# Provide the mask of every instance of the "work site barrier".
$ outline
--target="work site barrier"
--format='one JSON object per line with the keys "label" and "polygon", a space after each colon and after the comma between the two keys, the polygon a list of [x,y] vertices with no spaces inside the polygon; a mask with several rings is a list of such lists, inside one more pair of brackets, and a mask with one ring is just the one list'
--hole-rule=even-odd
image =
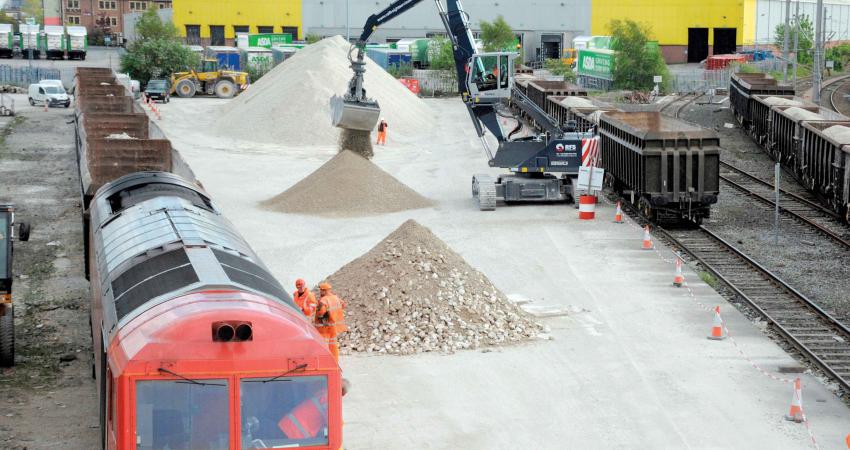
{"label": "work site barrier", "polygon": [[444,70],[424,70],[418,69],[413,71],[411,78],[417,80],[419,84],[420,95],[424,97],[450,96],[459,94],[457,83],[457,77],[454,71]]}
{"label": "work site barrier", "polygon": [[59,69],[51,68],[29,67],[13,67],[9,65],[0,65],[0,84],[7,85],[13,85],[22,87],[26,87],[33,83],[48,79],[61,79],[61,73]]}

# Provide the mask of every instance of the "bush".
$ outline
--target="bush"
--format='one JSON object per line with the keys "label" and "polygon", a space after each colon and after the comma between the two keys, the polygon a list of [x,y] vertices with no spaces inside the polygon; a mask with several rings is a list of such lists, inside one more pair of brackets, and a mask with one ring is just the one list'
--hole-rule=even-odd
{"label": "bush", "polygon": [[826,56],[825,60],[829,60],[834,62],[834,71],[843,71],[850,60],[850,44],[840,44],[826,50]]}
{"label": "bush", "polygon": [[485,52],[494,52],[510,50],[514,50],[513,46],[516,36],[510,26],[502,16],[498,16],[492,23],[482,20],[480,22],[481,34],[481,38]]}
{"label": "bush", "polygon": [[413,68],[412,64],[408,63],[401,64],[396,64],[388,66],[387,72],[391,75],[396,78],[403,78],[412,76],[413,72]]}
{"label": "bush", "polygon": [[[798,41],[798,62],[802,64],[811,65],[813,61],[813,44],[814,28],[811,20],[808,15],[801,15],[799,18],[795,17],[791,20],[789,26],[790,30],[789,41],[789,49],[793,52],[794,35],[796,34],[796,22],[799,20],[800,29]],[[780,22],[775,29],[775,40],[774,45],[781,50],[784,46],[785,24]]]}
{"label": "bush", "polygon": [[661,54],[657,49],[649,48],[647,44],[651,35],[651,29],[647,26],[631,20],[613,20],[609,26],[612,33],[612,50],[617,52],[612,69],[615,87],[630,90],[648,91],[654,89],[653,77],[661,74],[663,82],[660,87],[663,92],[669,91],[670,82],[670,74]]}
{"label": "bush", "polygon": [[319,42],[322,38],[318,34],[312,33],[310,33],[305,36],[305,41],[309,44],[313,44]]}
{"label": "bush", "polygon": [[547,59],[544,63],[544,69],[548,70],[552,74],[558,76],[563,76],[565,81],[574,82],[576,79],[576,75],[571,66],[567,64],[561,59]]}

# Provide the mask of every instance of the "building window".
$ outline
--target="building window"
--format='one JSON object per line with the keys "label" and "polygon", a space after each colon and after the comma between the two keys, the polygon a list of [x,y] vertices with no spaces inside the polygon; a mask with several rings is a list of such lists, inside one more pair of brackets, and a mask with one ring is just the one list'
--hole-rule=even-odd
{"label": "building window", "polygon": [[293,40],[297,40],[299,39],[298,34],[298,27],[284,26],[282,26],[282,32],[285,34],[289,34],[291,35]]}
{"label": "building window", "polygon": [[186,25],[186,38],[187,44],[192,45],[201,45],[200,30],[200,25]]}
{"label": "building window", "polygon": [[79,0],[67,0],[67,8],[70,9],[79,9]]}
{"label": "building window", "polygon": [[98,3],[99,9],[104,10],[116,10],[117,8],[117,1],[111,0],[99,0]]}
{"label": "building window", "polygon": [[225,46],[225,39],[224,26],[220,25],[210,25],[210,45],[215,46]]}
{"label": "building window", "polygon": [[160,3],[159,5],[159,9],[164,9],[168,6],[164,3]]}
{"label": "building window", "polygon": [[263,34],[269,34],[274,33],[274,27],[272,26],[258,26],[258,33]]}
{"label": "building window", "polygon": [[234,32],[234,34],[249,34],[250,32],[250,27],[247,25],[235,25],[233,26]]}
{"label": "building window", "polygon": [[147,8],[147,2],[145,1],[131,1],[129,2],[130,10],[133,11],[142,10],[146,10]]}
{"label": "building window", "polygon": [[118,23],[118,19],[115,17],[109,17],[109,24],[113,27],[117,27]]}
{"label": "building window", "polygon": [[66,23],[70,25],[79,25],[80,23],[80,16],[76,16],[70,15],[66,17]]}

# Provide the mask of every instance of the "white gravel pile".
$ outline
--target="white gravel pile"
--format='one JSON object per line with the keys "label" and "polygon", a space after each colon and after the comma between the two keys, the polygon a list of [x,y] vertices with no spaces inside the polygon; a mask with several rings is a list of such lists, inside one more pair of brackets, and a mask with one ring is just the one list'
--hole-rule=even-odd
{"label": "white gravel pile", "polygon": [[819,114],[800,108],[796,107],[792,107],[785,110],[786,115],[796,120],[825,120],[825,118]]}
{"label": "white gravel pile", "polygon": [[830,127],[822,131],[823,135],[831,139],[840,144],[850,144],[850,128],[844,126],[838,125]]}
{"label": "white gravel pile", "polygon": [[131,136],[125,132],[121,132],[123,133],[113,134],[108,135],[104,138],[108,139],[119,140],[137,140],[137,138]]}
{"label": "white gravel pile", "polygon": [[346,322],[351,331],[340,336],[342,348],[350,351],[407,354],[435,351],[447,352],[493,345],[505,345],[535,338],[541,333],[542,326],[509,300],[481,273],[473,268],[428,229],[412,220],[408,220],[366,254],[349,263],[328,278],[336,293],[347,302]]}
{"label": "white gravel pile", "polygon": [[[334,95],[344,94],[353,75],[348,58],[350,44],[339,35],[306,47],[268,73],[246,91],[222,107],[222,113],[216,124],[222,134],[235,139],[286,145],[337,145],[339,130],[331,125],[329,100]],[[396,136],[414,136],[426,133],[433,127],[434,119],[429,107],[396,79],[367,57],[367,71],[364,76],[367,95],[377,100],[390,127],[390,134]]]}
{"label": "white gravel pile", "polygon": [[567,107],[586,108],[591,108],[595,106],[593,102],[586,98],[578,96],[570,96],[563,98],[560,102],[563,106]]}
{"label": "white gravel pile", "polygon": [[782,97],[768,97],[763,99],[764,103],[771,106],[802,106],[803,102],[797,100],[781,98]]}

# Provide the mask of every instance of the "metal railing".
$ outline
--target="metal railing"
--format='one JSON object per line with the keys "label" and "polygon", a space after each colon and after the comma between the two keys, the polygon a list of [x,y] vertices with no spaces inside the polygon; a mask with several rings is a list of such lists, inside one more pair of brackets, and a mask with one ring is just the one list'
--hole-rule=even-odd
{"label": "metal railing", "polygon": [[453,71],[437,70],[427,70],[415,69],[412,74],[412,78],[418,80],[420,88],[420,95],[424,97],[451,96],[459,94],[457,76]]}

